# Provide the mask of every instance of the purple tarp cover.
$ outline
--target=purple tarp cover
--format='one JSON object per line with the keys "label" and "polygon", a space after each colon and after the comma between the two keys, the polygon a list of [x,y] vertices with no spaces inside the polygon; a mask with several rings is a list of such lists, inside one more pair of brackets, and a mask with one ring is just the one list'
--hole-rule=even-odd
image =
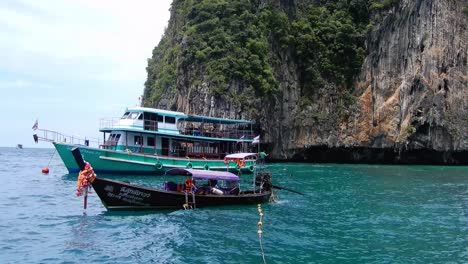
{"label": "purple tarp cover", "polygon": [[238,181],[240,180],[238,176],[232,173],[225,171],[216,171],[204,170],[190,169],[176,168],[174,169],[169,170],[165,173],[168,175],[172,175],[191,176],[195,179],[205,179],[233,181]]}

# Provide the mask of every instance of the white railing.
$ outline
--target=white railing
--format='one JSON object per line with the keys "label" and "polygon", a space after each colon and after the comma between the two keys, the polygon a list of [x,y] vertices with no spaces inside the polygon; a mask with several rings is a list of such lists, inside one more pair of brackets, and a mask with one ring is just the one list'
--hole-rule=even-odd
{"label": "white railing", "polygon": [[99,128],[102,129],[111,129],[119,126],[120,118],[102,118],[104,119],[100,119],[100,123]]}
{"label": "white railing", "polygon": [[186,135],[201,136],[205,137],[239,139],[243,137],[244,140],[251,140],[257,135],[251,130],[242,129],[233,125],[223,125],[217,129],[213,128],[212,124],[199,124],[189,127],[189,124],[184,121],[182,121],[175,125],[163,123],[157,121],[149,120],[123,119],[113,117],[115,118],[106,118],[100,119],[100,124],[99,126],[100,130],[111,130],[123,128],[141,129],[147,131],[167,131],[164,129],[172,129],[179,130],[178,133]]}
{"label": "white railing", "polygon": [[90,139],[90,138],[73,135],[68,135],[55,131],[48,130],[42,129],[37,129],[34,135],[33,136],[35,140],[39,140],[49,142],[65,143],[85,145],[89,146],[98,147],[102,144],[102,141],[98,139]]}

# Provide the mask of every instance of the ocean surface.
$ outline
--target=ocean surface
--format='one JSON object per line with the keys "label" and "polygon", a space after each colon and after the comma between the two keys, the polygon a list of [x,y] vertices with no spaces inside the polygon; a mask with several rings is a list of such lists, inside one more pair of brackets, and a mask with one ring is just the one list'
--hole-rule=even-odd
{"label": "ocean surface", "polygon": [[[271,163],[274,184],[303,192],[304,196],[285,191],[277,191],[278,202],[262,205],[264,215],[262,244],[267,263],[468,263],[468,167],[312,164]],[[107,212],[94,192],[89,198],[87,211],[83,211],[83,198],[75,196],[76,174],[69,174],[54,149],[28,149],[0,148],[0,263],[264,263],[256,228],[259,217],[256,205],[208,208],[204,209],[154,212]],[[161,176],[111,176],[105,177],[128,180],[135,183],[157,186],[164,180]],[[47,165],[50,169],[50,174],[42,174],[41,169]]]}

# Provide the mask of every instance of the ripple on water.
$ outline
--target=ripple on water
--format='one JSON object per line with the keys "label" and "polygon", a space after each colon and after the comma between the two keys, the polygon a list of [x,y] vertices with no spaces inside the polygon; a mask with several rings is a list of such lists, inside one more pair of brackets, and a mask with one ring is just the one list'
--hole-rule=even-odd
{"label": "ripple on water", "polygon": [[[263,242],[267,263],[468,263],[467,239],[468,235],[468,167],[446,167],[316,164],[276,164],[271,167],[275,184],[303,192],[304,196],[284,191],[276,191],[280,200],[276,203],[263,205]],[[259,218],[256,205],[210,208],[191,211],[137,212],[107,212],[95,194],[89,196],[87,214],[83,214],[83,200],[74,196],[76,185],[76,174],[68,174],[58,156],[53,157],[48,176],[39,171],[51,158],[53,150],[25,150],[20,153],[0,148],[2,167],[14,167],[16,172],[13,178],[10,171],[0,169],[1,184],[0,217],[0,257],[3,263],[76,263],[81,260],[93,263],[141,263],[146,262],[169,263],[262,263],[256,224]],[[113,178],[152,185],[161,184],[161,177],[109,176]]]}

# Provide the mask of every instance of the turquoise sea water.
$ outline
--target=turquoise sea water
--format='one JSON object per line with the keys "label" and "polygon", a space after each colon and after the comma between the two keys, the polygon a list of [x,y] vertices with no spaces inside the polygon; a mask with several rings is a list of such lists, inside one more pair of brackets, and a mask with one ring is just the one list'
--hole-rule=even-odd
{"label": "turquoise sea water", "polygon": [[[264,214],[263,229],[263,245],[267,263],[468,263],[468,167],[311,164],[271,164],[275,184],[302,191],[304,196],[278,190],[279,202],[262,206]],[[76,175],[69,175],[58,156],[52,157],[53,149],[26,149],[0,148],[0,263],[245,263],[263,263],[257,234],[258,206],[221,207],[186,211],[166,211],[153,213],[137,212],[110,213],[106,211],[95,194],[90,195],[86,214],[82,208],[82,198],[75,197]],[[123,179],[141,184],[156,185],[162,181],[162,177],[134,176],[110,176],[115,179]],[[40,169],[48,164],[50,159],[50,174],[44,176]]]}

